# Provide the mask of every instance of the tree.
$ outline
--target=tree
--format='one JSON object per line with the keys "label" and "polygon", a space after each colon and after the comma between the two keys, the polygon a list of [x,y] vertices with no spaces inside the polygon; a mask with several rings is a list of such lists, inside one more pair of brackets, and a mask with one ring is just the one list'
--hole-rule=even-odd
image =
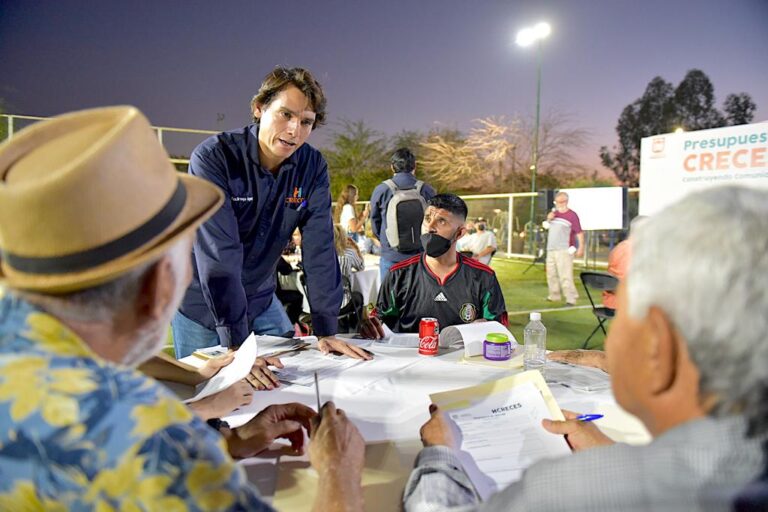
{"label": "tree", "polygon": [[688,72],[675,90],[674,99],[676,111],[676,123],[687,131],[699,130],[719,127],[725,125],[725,119],[715,106],[714,88],[708,76],[700,70],[694,69]]}
{"label": "tree", "polygon": [[756,107],[749,96],[744,93],[728,96],[724,105],[726,116],[715,108],[714,88],[707,75],[700,70],[695,69],[689,71],[676,88],[662,78],[657,76],[650,81],[642,97],[623,108],[616,127],[619,143],[610,152],[606,146],[600,147],[600,155],[603,165],[612,171],[625,186],[637,186],[639,182],[640,162],[640,146],[642,138],[673,131],[678,126],[688,131],[719,127],[728,124],[740,124],[751,121]]}
{"label": "tree", "polygon": [[426,139],[424,135],[420,132],[411,130],[403,130],[391,138],[389,143],[390,151],[389,150],[390,155],[400,148],[407,148],[413,152],[418,162],[421,155],[422,148],[421,145]]}
{"label": "tree", "polygon": [[620,181],[627,186],[636,186],[639,181],[640,147],[641,138],[671,131],[676,114],[674,103],[674,87],[662,78],[657,76],[650,81],[642,97],[625,107],[619,118],[616,130],[619,137],[619,143],[611,153],[605,146],[600,148],[600,154],[603,165],[611,169]]}
{"label": "tree", "polygon": [[513,119],[509,122],[502,116],[497,118],[491,117],[475,120],[475,125],[472,129],[466,143],[468,147],[472,150],[483,164],[485,180],[498,185],[506,179],[516,174],[518,161],[517,157],[518,147],[521,141],[521,136],[519,127],[521,123],[518,119]]}
{"label": "tree", "polygon": [[[573,154],[574,150],[584,147],[589,135],[588,131],[575,125],[572,118],[569,114],[559,111],[553,110],[548,112],[540,122],[538,165],[537,174],[555,176],[566,173],[579,172],[584,170]],[[522,153],[523,162],[531,162],[532,143],[535,125],[532,119],[527,118],[520,121],[521,127],[521,148],[530,150]],[[530,181],[527,187],[530,188]]]}
{"label": "tree", "polygon": [[459,138],[444,134],[433,134],[428,137],[427,141],[422,143],[422,155],[419,165],[423,172],[424,179],[440,190],[448,190],[453,192],[474,191],[478,189],[476,179],[481,168],[481,164],[475,153],[465,142]]}
{"label": "tree", "polygon": [[374,187],[389,175],[388,150],[386,139],[383,135],[369,127],[361,120],[357,121],[341,120],[340,127],[332,135],[332,146],[322,150],[328,163],[331,180],[331,189],[333,197],[337,197],[345,184],[355,184],[359,190],[359,196],[361,200],[369,198]]}
{"label": "tree", "polygon": [[745,124],[749,124],[753,120],[756,109],[756,105],[747,93],[741,93],[737,94],[731,94],[726,97],[723,108],[727,125],[731,126]]}
{"label": "tree", "polygon": [[[530,169],[534,124],[532,120],[516,117],[509,119],[503,117],[476,119],[467,139],[463,139],[454,132],[446,132],[442,135],[431,135],[423,145],[424,149],[423,166],[434,182],[450,190],[458,192],[501,192],[530,190]],[[587,135],[586,130],[574,126],[569,116],[560,112],[553,111],[546,115],[540,125],[539,152],[539,175],[544,176],[547,182],[559,183],[562,177],[578,174],[582,171],[572,154],[573,150],[584,145]]]}

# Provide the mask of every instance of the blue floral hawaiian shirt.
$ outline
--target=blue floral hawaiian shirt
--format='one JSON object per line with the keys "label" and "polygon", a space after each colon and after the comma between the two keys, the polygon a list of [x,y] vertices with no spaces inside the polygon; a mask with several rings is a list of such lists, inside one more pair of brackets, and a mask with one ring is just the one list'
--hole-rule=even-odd
{"label": "blue floral hawaiian shirt", "polygon": [[198,419],[167,390],[137,371],[105,361],[91,351],[81,339],[58,320],[0,288],[0,510],[95,510],[100,511],[269,510],[246,480],[244,473],[228,456],[223,439],[212,429]]}

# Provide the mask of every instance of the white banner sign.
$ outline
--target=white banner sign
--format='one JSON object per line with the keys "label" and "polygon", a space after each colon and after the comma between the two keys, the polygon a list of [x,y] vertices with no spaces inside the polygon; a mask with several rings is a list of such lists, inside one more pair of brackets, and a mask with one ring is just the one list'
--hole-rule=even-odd
{"label": "white banner sign", "polygon": [[639,214],[651,215],[693,191],[724,184],[736,184],[768,188],[768,122],[756,124],[660,135],[644,138],[641,143],[640,192]]}
{"label": "white banner sign", "polygon": [[624,195],[622,187],[597,187],[594,188],[562,189],[558,192],[566,192],[569,197],[568,207],[578,214],[582,229],[586,231],[595,230],[623,230],[623,199]]}

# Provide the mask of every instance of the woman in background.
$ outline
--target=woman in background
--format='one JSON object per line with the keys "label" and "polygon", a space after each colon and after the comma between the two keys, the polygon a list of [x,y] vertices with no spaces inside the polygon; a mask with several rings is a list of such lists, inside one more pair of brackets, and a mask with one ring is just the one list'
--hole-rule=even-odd
{"label": "woman in background", "polygon": [[346,231],[346,234],[356,242],[358,241],[358,233],[364,232],[364,227],[369,211],[367,207],[358,215],[354,206],[358,198],[358,190],[356,186],[349,184],[344,187],[337,202],[337,210],[339,217],[339,222]]}
{"label": "woman in background", "polygon": [[353,271],[364,270],[364,261],[357,245],[347,234],[344,228],[339,224],[334,224],[334,242],[342,275],[350,279]]}

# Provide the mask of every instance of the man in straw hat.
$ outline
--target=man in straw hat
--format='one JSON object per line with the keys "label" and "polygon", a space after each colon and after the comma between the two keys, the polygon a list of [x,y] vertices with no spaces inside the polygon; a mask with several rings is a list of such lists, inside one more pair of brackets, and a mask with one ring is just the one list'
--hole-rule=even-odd
{"label": "man in straw hat", "polygon": [[172,323],[176,356],[181,358],[200,348],[218,345],[237,348],[250,333],[280,335],[294,330],[276,294],[276,264],[296,228],[302,233],[304,266],[314,331],[319,337],[318,348],[325,353],[334,350],[355,358],[370,359],[370,353],[336,338],[338,316],[343,294],[341,277],[334,245],[327,163],[319,151],[305,143],[313,129],[324,123],[326,102],[322,88],[308,70],[278,67],[267,75],[251,104],[254,123],[237,130],[221,133],[206,140],[195,149],[190,160],[190,173],[216,184],[225,194],[224,206],[201,227],[194,249],[194,278]]}
{"label": "man in straw hat", "polygon": [[213,184],[175,172],[146,119],[133,107],[116,107],[73,113],[32,125],[0,148],[0,277],[3,286],[0,301],[0,510],[72,509],[171,509],[180,508],[269,510],[225,451],[236,457],[250,456],[269,446],[278,436],[290,440],[290,452],[303,452],[304,430],[313,429],[309,458],[319,473],[318,509],[330,510],[343,504],[359,505],[363,442],[354,426],[328,402],[321,418],[302,404],[270,406],[245,425],[234,430],[219,424],[220,433],[201,421],[156,382],[132,369],[161,349],[169,323],[190,280],[190,251],[195,229],[220,207],[223,195]]}

